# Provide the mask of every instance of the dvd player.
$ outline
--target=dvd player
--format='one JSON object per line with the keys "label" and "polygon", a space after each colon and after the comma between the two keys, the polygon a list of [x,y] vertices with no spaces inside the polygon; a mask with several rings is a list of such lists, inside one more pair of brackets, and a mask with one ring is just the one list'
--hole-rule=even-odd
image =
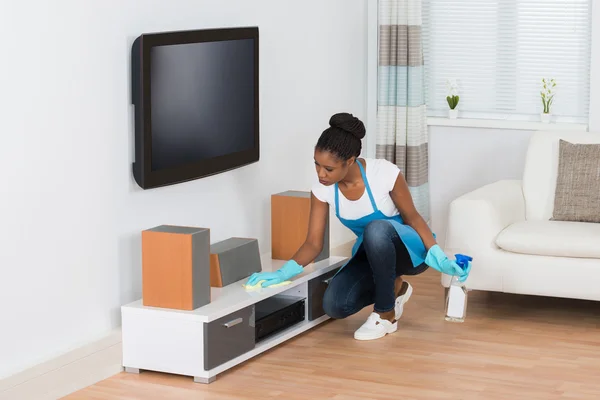
{"label": "dvd player", "polygon": [[304,321],[305,317],[305,298],[301,297],[282,295],[275,295],[260,302],[255,305],[255,341],[258,342],[267,338],[300,322]]}

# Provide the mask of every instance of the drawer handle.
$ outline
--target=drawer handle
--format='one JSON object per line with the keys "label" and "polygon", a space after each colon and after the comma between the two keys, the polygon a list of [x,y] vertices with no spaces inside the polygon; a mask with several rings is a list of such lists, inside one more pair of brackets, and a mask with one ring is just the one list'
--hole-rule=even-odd
{"label": "drawer handle", "polygon": [[243,320],[242,318],[238,318],[223,324],[226,328],[230,328],[236,325],[241,323]]}

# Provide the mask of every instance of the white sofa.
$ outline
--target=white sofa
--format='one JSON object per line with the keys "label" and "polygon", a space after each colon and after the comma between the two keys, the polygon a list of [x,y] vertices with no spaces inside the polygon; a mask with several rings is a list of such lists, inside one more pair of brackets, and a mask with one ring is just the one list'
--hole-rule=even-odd
{"label": "white sofa", "polygon": [[[552,221],[558,166],[559,138],[574,143],[600,143],[600,134],[584,132],[537,132],[532,135],[527,152],[522,180],[503,180],[481,187],[454,200],[449,207],[448,225],[444,247],[447,254],[465,253],[473,257],[472,271],[466,283],[469,290],[477,290],[593,300],[600,300],[600,223]],[[442,275],[442,285],[448,287],[450,280],[448,276]]]}

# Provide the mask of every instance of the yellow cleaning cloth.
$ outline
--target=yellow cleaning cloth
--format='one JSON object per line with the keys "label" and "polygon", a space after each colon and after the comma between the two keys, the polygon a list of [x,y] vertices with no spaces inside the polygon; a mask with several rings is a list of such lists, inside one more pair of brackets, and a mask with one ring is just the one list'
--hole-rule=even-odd
{"label": "yellow cleaning cloth", "polygon": [[[242,286],[247,290],[257,290],[262,289],[262,288],[261,284],[266,280],[262,280],[252,286],[243,284]],[[291,283],[291,281],[286,281],[268,286],[268,288],[270,288],[287,285]]]}

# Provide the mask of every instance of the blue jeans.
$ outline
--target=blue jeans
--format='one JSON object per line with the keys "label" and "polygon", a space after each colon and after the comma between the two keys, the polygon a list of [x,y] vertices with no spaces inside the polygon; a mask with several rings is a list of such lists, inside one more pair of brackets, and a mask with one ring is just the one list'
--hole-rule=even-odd
{"label": "blue jeans", "polygon": [[395,289],[395,280],[398,276],[407,275],[416,275],[425,271],[429,266],[422,264],[414,268],[407,249],[390,222],[383,220],[376,220],[368,224],[363,235],[363,242],[360,246],[355,256],[330,282],[324,294],[323,305],[325,311],[331,318],[340,319],[347,317],[361,310],[372,303],[376,312],[386,312],[394,309],[396,296]]}

